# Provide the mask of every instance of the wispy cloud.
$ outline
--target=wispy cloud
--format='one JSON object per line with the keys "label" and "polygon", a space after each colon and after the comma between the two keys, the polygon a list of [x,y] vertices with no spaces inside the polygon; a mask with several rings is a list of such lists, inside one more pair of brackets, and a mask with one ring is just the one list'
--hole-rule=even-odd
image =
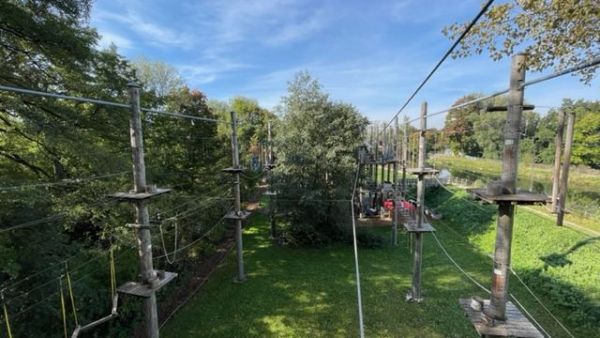
{"label": "wispy cloud", "polygon": [[94,17],[95,23],[103,27],[116,23],[123,24],[138,36],[137,43],[149,43],[159,47],[164,47],[173,46],[178,48],[187,49],[194,47],[194,40],[193,36],[185,32],[177,31],[167,26],[159,25],[151,22],[151,19],[144,19],[132,9],[126,8],[124,13],[109,12],[101,9],[94,11]]}
{"label": "wispy cloud", "polygon": [[98,42],[98,48],[103,49],[107,48],[112,44],[116,45],[119,49],[123,50],[130,49],[134,46],[131,40],[120,35],[112,32],[103,30],[99,30],[98,33],[100,35],[100,39]]}

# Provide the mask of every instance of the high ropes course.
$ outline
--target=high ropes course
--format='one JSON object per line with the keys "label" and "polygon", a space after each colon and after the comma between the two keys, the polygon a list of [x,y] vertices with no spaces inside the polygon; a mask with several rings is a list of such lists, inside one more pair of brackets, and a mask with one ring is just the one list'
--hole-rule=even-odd
{"label": "high ropes course", "polygon": [[[527,286],[511,267],[510,255],[515,205],[546,203],[548,196],[517,190],[516,185],[520,130],[522,111],[533,108],[523,103],[525,88],[571,73],[600,64],[600,58],[529,81],[525,81],[527,56],[519,53],[512,58],[509,88],[436,112],[429,112],[426,101],[422,104],[419,118],[405,119],[401,142],[399,116],[492,4],[491,0],[486,3],[445,54],[381,130],[371,129],[365,146],[360,150],[351,197],[341,201],[350,203],[359,332],[361,338],[365,336],[356,229],[357,218],[390,216],[392,220],[391,243],[397,245],[399,231],[410,236],[411,253],[413,257],[411,287],[406,296],[406,301],[418,303],[423,302],[422,283],[423,237],[430,234],[448,259],[461,274],[486,293],[490,298],[467,297],[456,300],[477,332],[483,336],[543,337],[550,335],[508,290],[508,280],[511,273],[520,281],[569,336],[574,336]],[[118,317],[119,294],[142,298],[144,303],[145,332],[148,337],[160,337],[156,293],[177,277],[177,273],[154,269],[154,261],[163,258],[172,263],[178,253],[186,250],[205,237],[217,226],[226,220],[234,222],[237,271],[234,282],[243,283],[247,277],[244,267],[242,225],[251,214],[241,207],[240,176],[246,171],[240,164],[237,130],[239,121],[235,112],[231,112],[230,119],[225,120],[141,107],[140,86],[133,80],[128,86],[129,101],[125,103],[39,91],[0,84],[0,91],[9,92],[19,95],[36,96],[59,100],[66,100],[123,109],[130,113],[130,142],[132,157],[132,191],[116,192],[96,202],[97,205],[115,202],[128,202],[135,212],[135,218],[127,226],[135,234],[138,244],[139,280],[117,285],[116,267],[121,257],[114,254],[112,247],[108,250],[108,269],[110,277],[110,313],[88,323],[81,323],[77,315],[77,299],[73,286],[81,282],[85,276],[73,280],[72,274],[101,259],[102,255],[76,266],[69,265],[69,259],[57,263],[4,287],[0,292],[3,307],[2,312],[7,335],[13,337],[11,320],[41,303],[58,295],[65,337],[76,337]],[[483,285],[467,273],[448,252],[435,232],[432,221],[441,216],[425,206],[426,186],[439,185],[447,189],[437,176],[438,171],[427,166],[426,149],[427,118],[482,102],[501,95],[508,95],[508,105],[501,107],[488,107],[488,111],[506,111],[502,176],[501,181],[489,182],[486,188],[469,190],[481,202],[498,205],[498,224],[490,289]],[[232,188],[233,196],[224,195],[204,198],[204,201],[215,200],[231,202],[218,222],[195,240],[182,246],[178,246],[176,225],[172,252],[166,249],[163,225],[171,221],[187,217],[203,205],[181,211],[185,205],[160,214],[159,231],[164,254],[153,257],[151,230],[155,228],[148,208],[152,201],[171,192],[171,188],[160,188],[147,183],[142,118],[142,112],[207,123],[227,124],[231,129],[231,166],[221,170],[233,177]],[[57,285],[58,291],[16,313],[10,313],[8,307],[14,299],[5,299],[6,290],[13,288],[48,270],[60,270],[59,276],[38,286]],[[67,181],[0,187],[1,191],[79,184],[122,176],[130,171],[123,171]],[[274,205],[278,199],[277,193],[273,187],[271,170],[275,167],[271,144],[271,127],[269,123],[269,151],[266,166],[269,184],[269,213],[271,225],[271,236],[275,236]],[[408,125],[419,121],[417,155],[413,168],[408,167]],[[2,228],[0,234],[38,226],[65,218],[63,213]],[[68,307],[76,328],[67,333]],[[416,187],[416,196],[410,196],[409,187],[413,182]],[[558,213],[564,212],[564,195]],[[476,207],[481,207],[476,202],[464,200]],[[416,180],[407,180],[407,175],[414,175]],[[37,290],[31,288],[23,297]]]}

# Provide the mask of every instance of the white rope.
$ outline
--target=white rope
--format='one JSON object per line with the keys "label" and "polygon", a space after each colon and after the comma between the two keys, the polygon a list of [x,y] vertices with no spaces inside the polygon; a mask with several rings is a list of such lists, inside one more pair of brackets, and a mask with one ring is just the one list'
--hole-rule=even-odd
{"label": "white rope", "polygon": [[351,206],[352,225],[354,254],[355,266],[357,293],[358,310],[359,318],[359,325],[360,337],[364,338],[364,325],[363,318],[362,301],[360,281],[359,263],[358,258],[358,253],[356,231],[356,225],[354,205],[354,201],[356,189],[358,182],[359,175],[360,169],[360,164],[357,164],[356,176],[352,193],[352,197],[350,202]]}
{"label": "white rope", "polygon": [[[487,211],[487,210],[478,204],[471,201],[465,198],[461,197],[458,197],[461,199],[465,201],[483,211]],[[434,176],[435,179],[440,185],[443,189],[453,194],[456,193],[450,189],[446,186],[439,180],[437,176]]]}
{"label": "white rope", "polygon": [[510,296],[521,309],[526,314],[528,318],[530,318],[539,329],[549,338],[551,338],[551,336],[541,325],[527,310],[518,300],[511,292]]}
{"label": "white rope", "polygon": [[515,276],[525,288],[532,296],[544,309],[558,324],[570,337],[575,338],[575,337],[562,323],[544,304],[533,292],[524,282],[520,277],[513,269],[512,267],[509,267],[514,276]]}
{"label": "white rope", "polygon": [[[218,220],[213,226],[198,238],[184,246],[179,248],[175,251],[168,253],[169,255],[174,253],[183,251],[192,246],[207,236],[220,224],[221,224],[227,215],[225,215]],[[153,260],[157,260],[168,256],[165,254],[163,255],[153,257]],[[231,211],[234,207],[231,207],[227,210]]]}
{"label": "white rope", "polygon": [[478,282],[465,271],[456,261],[452,258],[436,236],[435,232],[431,232],[438,245],[443,252],[446,256],[462,274],[466,277],[472,282],[488,294],[492,292],[484,286]]}
{"label": "white rope", "polygon": [[159,225],[160,234],[164,255],[164,256],[168,264],[174,264],[176,259],[177,250],[178,242],[178,224],[177,220],[175,220],[174,225],[175,230],[174,231],[174,242],[173,247],[172,256],[170,259],[167,251],[164,238],[163,227],[162,229],[163,224],[162,221]]}

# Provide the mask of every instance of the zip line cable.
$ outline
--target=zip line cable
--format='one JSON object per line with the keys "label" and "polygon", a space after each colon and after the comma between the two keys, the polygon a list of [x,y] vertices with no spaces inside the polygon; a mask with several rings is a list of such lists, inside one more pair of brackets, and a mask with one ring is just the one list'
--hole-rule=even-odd
{"label": "zip line cable", "polygon": [[361,164],[357,163],[357,167],[355,180],[350,203],[351,205],[352,228],[353,236],[353,244],[354,254],[355,268],[357,291],[358,314],[359,316],[359,327],[360,337],[364,338],[364,325],[363,318],[362,301],[360,279],[357,242],[356,225],[355,215],[354,204],[355,195],[359,177],[360,169],[360,165]]}
{"label": "zip line cable", "polygon": [[513,269],[510,265],[509,268],[512,273],[531,295],[542,307],[556,322],[571,338],[575,338],[575,337],[558,318],[548,309],[545,305],[534,293]]}
{"label": "zip line cable", "polygon": [[5,91],[28,95],[47,97],[58,99],[70,100],[78,102],[89,103],[107,106],[123,108],[130,108],[130,105],[111,101],[81,97],[72,96],[63,94],[53,93],[46,92],[28,89],[10,86],[0,85],[0,90]]}
{"label": "zip line cable", "polygon": [[[600,56],[587,62],[584,62],[580,64],[539,78],[524,82],[520,87],[523,88],[556,78],[565,75],[581,70],[592,67],[600,65]],[[432,113],[425,115],[428,117],[439,115],[448,112],[452,110],[461,108],[480,102],[508,93],[510,89],[504,89],[482,97],[462,103],[440,111]],[[407,122],[409,123],[414,122],[419,120],[421,118],[415,118]]]}
{"label": "zip line cable", "polygon": [[[8,299],[7,303],[11,303],[15,300],[29,295],[38,290],[54,282],[51,280],[49,281],[41,284],[34,287],[19,295],[12,297],[9,301]],[[103,256],[97,256],[81,264],[75,268],[70,270],[72,272],[78,271],[82,269],[92,263],[100,259]],[[68,264],[66,263],[68,262],[64,261],[61,263]],[[60,262],[56,264],[53,267],[60,264]],[[3,289],[7,289],[10,287],[7,287]],[[47,270],[50,268],[46,269]]]}
{"label": "zip line cable", "polygon": [[530,313],[520,302],[513,293],[509,293],[510,296],[515,302],[522,311],[525,312],[526,316],[531,319],[538,328],[544,333],[546,337],[550,338],[552,337],[543,327]]}
{"label": "zip line cable", "polygon": [[473,19],[450,48],[443,56],[434,67],[401,107],[394,115],[386,125],[385,128],[389,127],[394,119],[401,113],[417,94],[429,80],[442,64],[454,50],[458,45],[470,31],[473,27],[485,13],[494,1],[495,0],[488,0],[479,12]]}
{"label": "zip line cable", "polygon": [[484,291],[490,295],[491,291],[477,281],[471,276],[453,259],[439,240],[435,232],[432,232],[434,238],[440,248],[444,254],[457,269],[474,284]]}
{"label": "zip line cable", "polygon": [[67,179],[62,181],[41,183],[30,184],[18,185],[12,186],[0,187],[0,192],[9,191],[20,190],[29,188],[48,187],[62,185],[78,184],[111,177],[120,176],[127,173],[132,172],[130,170],[109,174],[94,176],[83,178]]}
{"label": "zip line cable", "polygon": [[[14,317],[13,318],[17,317],[31,310],[36,307],[40,304],[47,301],[53,297],[59,294],[60,291],[57,290],[41,300],[35,303],[28,306],[28,307],[12,316]],[[77,279],[72,282],[72,285],[75,285],[79,283],[92,274],[98,271],[101,268],[96,268],[91,271]],[[128,250],[122,252],[114,258],[115,261],[122,257],[127,253],[128,253]],[[54,278],[53,281],[55,281]]]}
{"label": "zip line cable", "polygon": [[[0,234],[20,229],[27,228],[35,226],[49,223],[53,221],[64,219],[67,216],[65,211],[57,214],[26,222],[22,223],[6,228],[0,229]],[[97,201],[89,206],[87,207],[93,207],[112,202],[119,199],[116,197],[111,197],[104,200]]]}
{"label": "zip line cable", "polygon": [[[187,244],[186,245],[168,253],[165,252],[165,254],[153,257],[153,260],[157,260],[163,258],[168,257],[168,255],[173,255],[186,249],[192,246],[210,234],[217,226],[221,224],[224,219],[225,219],[226,215],[225,215],[219,219],[210,229],[206,231],[198,238]],[[230,211],[234,208],[230,206],[229,211]]]}
{"label": "zip line cable", "polygon": [[[28,95],[47,97],[51,98],[69,100],[79,102],[122,108],[132,108],[129,104],[120,103],[111,101],[66,95],[62,94],[46,92],[22,88],[3,85],[0,85],[0,91],[4,91]],[[176,117],[215,123],[231,123],[224,120],[203,117],[186,114],[165,111],[149,108],[140,108],[140,110],[149,113]]]}

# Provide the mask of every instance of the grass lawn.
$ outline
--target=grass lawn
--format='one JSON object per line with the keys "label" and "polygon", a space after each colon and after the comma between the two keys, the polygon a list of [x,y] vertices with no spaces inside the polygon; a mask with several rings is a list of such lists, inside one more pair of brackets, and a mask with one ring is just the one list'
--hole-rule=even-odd
{"label": "grass lawn", "polygon": [[[234,252],[212,276],[204,287],[161,331],[164,337],[358,337],[358,328],[353,253],[351,246],[334,246],[318,249],[281,248],[268,241],[268,222],[262,214],[254,215],[244,234],[245,260],[249,279],[243,284],[231,283],[236,269]],[[379,249],[360,249],[359,253],[366,337],[478,337],[457,303],[458,298],[485,294],[461,275],[442,253],[430,234],[425,242],[423,272],[424,304],[407,303],[403,298],[410,285],[411,258],[407,248],[406,236],[400,236],[400,245],[396,247],[388,245]],[[445,214],[444,220],[436,223],[439,238],[459,264],[485,286],[489,286],[491,263],[486,253],[492,250],[494,227],[494,206],[480,216],[465,212],[464,216]],[[526,275],[530,270],[541,268],[544,264],[537,256],[563,252],[586,236],[569,229],[553,227],[550,222],[519,210],[513,249],[515,270]],[[552,268],[545,274],[588,295],[598,303],[600,243],[593,241],[567,255],[572,264],[562,268]],[[510,289],[554,338],[566,336],[518,282],[513,277]],[[587,337],[600,336],[600,323],[591,323],[586,327],[576,328],[569,319],[570,310],[552,303],[548,304],[577,336]],[[454,196],[435,193],[437,198],[429,203],[444,204],[439,208],[452,207],[459,199]],[[389,238],[389,228],[371,230]],[[546,303],[553,301],[551,297],[542,297]]]}

